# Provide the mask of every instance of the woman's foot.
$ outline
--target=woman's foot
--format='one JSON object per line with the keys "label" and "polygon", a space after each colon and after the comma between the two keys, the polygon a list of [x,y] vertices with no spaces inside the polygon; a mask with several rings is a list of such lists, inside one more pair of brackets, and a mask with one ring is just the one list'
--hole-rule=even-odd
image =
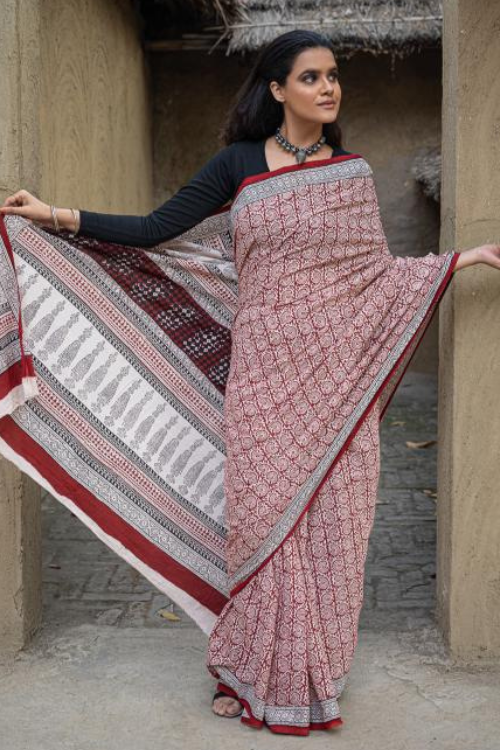
{"label": "woman's foot", "polygon": [[243,711],[243,706],[236,698],[217,692],[214,696],[212,707],[213,712],[220,716],[233,717],[240,715]]}

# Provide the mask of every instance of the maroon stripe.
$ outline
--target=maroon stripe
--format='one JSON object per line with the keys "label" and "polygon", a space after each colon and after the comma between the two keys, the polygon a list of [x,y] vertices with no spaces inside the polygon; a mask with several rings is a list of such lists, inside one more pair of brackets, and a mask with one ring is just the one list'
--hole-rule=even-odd
{"label": "maroon stripe", "polygon": [[172,280],[142,250],[118,244],[75,237],[71,239],[71,244],[90,255],[131,299],[137,305],[146,313],[185,355],[221,393],[225,392],[231,349],[231,332],[212,318],[183,287]]}
{"label": "maroon stripe", "polygon": [[174,584],[187,593],[216,615],[219,615],[227,601],[226,597],[168,555],[134,529],[74,479],[39,445],[8,416],[0,418],[0,435],[17,454],[23,458],[49,482],[55,493],[69,498],[107,534],[122,543],[124,547],[164,578]]}

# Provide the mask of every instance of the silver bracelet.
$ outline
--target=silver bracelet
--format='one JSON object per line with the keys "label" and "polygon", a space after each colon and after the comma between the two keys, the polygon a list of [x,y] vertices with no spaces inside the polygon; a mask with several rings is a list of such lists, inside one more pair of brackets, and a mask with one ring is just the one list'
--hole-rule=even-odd
{"label": "silver bracelet", "polygon": [[71,210],[75,223],[75,229],[73,233],[75,235],[77,234],[80,228],[80,212],[72,208],[69,210]]}
{"label": "silver bracelet", "polygon": [[51,205],[50,208],[53,220],[54,227],[56,231],[56,232],[60,232],[60,227],[56,212],[56,207],[53,205]]}

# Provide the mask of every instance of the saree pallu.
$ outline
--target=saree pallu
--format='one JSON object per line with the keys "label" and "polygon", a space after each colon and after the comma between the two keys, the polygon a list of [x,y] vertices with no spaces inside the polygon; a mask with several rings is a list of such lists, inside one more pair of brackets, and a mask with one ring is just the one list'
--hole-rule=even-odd
{"label": "saree pallu", "polygon": [[15,216],[1,221],[0,376],[0,451],[66,505],[107,544],[183,608],[209,637],[206,666],[224,692],[243,703],[242,723],[296,736],[342,724],[338,701],[345,686],[355,650],[368,542],[374,520],[380,464],[379,424],[449,282],[459,253],[415,257],[392,257],[383,231],[371,167],[360,155],[352,154],[266,172],[243,180],[232,202],[188,231],[153,248],[132,248],[43,229]]}

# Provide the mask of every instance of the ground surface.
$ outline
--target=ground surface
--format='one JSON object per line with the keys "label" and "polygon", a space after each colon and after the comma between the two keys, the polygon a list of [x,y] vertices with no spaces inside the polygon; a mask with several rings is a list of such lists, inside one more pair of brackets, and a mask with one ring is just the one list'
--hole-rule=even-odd
{"label": "ground surface", "polygon": [[[370,541],[358,645],[348,685],[340,701],[344,726],[325,732],[316,732],[305,738],[282,737],[243,726],[238,719],[223,719],[211,714],[210,701],[215,683],[204,666],[206,638],[186,615],[97,540],[74,516],[48,496],[44,498],[44,625],[30,648],[0,666],[0,747],[4,750],[183,750],[264,749],[306,746],[320,748],[406,750],[499,750],[500,665],[458,665],[448,658],[434,621],[436,502],[436,445],[420,449],[407,447],[405,441],[421,442],[436,439],[436,382],[431,376],[407,373],[382,424],[382,472],[375,525]],[[174,622],[163,617],[166,610],[181,618]]]}

